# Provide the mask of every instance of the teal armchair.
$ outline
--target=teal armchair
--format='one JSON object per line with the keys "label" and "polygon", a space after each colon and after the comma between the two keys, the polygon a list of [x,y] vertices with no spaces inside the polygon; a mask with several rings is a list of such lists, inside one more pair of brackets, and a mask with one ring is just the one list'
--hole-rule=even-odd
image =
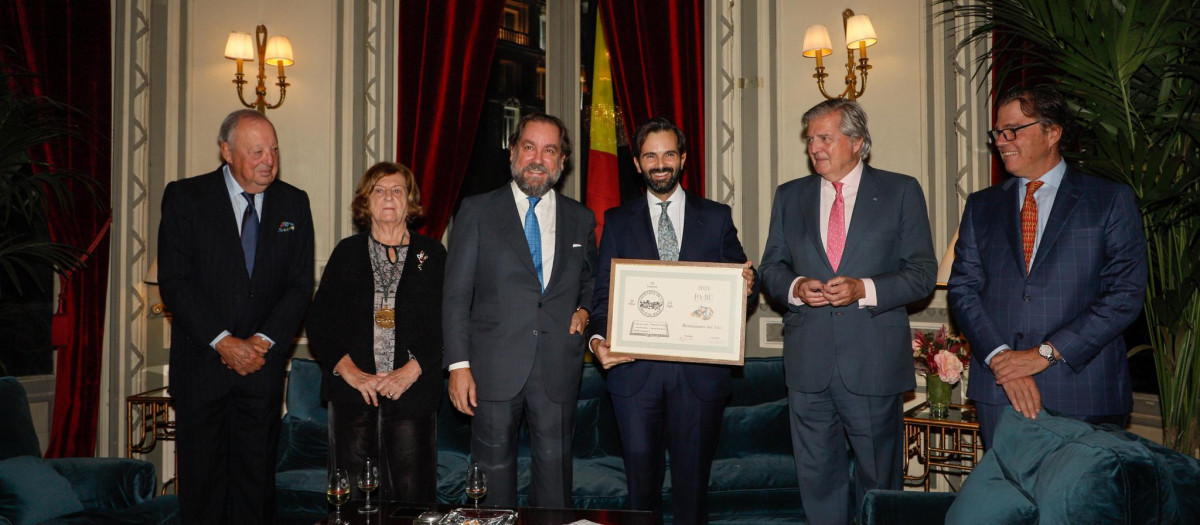
{"label": "teal armchair", "polygon": [[25,392],[19,381],[12,377],[0,377],[0,430],[0,474],[0,525],[20,525],[36,523],[79,524],[141,524],[152,525],[178,523],[178,501],[175,495],[156,497],[158,485],[154,466],[146,461],[118,458],[80,458],[42,459]]}

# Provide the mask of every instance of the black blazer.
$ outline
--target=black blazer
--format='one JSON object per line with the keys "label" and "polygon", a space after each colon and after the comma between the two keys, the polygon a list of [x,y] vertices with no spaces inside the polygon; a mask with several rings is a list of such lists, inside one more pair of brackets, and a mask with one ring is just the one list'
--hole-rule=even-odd
{"label": "black blazer", "polygon": [[[356,366],[365,372],[374,373],[374,277],[368,251],[368,233],[361,233],[342,240],[334,250],[325,268],[321,282],[309,311],[307,333],[312,353],[319,359],[324,372],[321,390],[324,399],[350,403],[363,403],[362,396],[343,379],[332,375],[332,368],[348,353]],[[426,416],[437,411],[440,402],[443,382],[441,309],[443,280],[446,250],[440,243],[426,236],[411,232],[410,244],[397,292],[394,366],[398,369],[407,363],[410,350],[423,371],[412,387],[395,401],[379,396],[380,405],[395,403],[400,418],[412,418]]]}
{"label": "black blazer", "polygon": [[[159,282],[163,300],[172,314],[169,389],[177,403],[206,402],[223,396],[233,389],[273,396],[282,394],[284,372],[294,339],[311,297],[313,281],[313,229],[307,193],[277,179],[265,191],[253,277],[247,274],[236,220],[221,168],[211,173],[173,182],[165,187],[159,236]],[[243,339],[261,332],[276,343],[267,354],[265,367],[244,377],[227,368],[210,344],[224,329]]]}

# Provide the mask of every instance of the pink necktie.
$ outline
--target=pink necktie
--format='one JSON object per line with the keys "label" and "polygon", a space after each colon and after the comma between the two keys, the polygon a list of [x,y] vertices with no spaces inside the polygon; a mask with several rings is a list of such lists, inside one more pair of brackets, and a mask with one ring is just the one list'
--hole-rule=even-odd
{"label": "pink necktie", "polygon": [[832,182],[836,193],[830,214],[827,233],[827,255],[833,270],[837,271],[845,245],[846,236],[845,217],[845,205],[842,193],[843,182]]}

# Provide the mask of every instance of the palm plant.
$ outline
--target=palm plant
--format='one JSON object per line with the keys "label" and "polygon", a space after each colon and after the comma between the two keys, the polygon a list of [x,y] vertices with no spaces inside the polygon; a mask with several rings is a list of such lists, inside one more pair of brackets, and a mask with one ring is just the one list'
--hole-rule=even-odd
{"label": "palm plant", "polygon": [[57,273],[64,274],[81,266],[82,250],[73,246],[46,240],[44,233],[51,208],[66,213],[72,212],[75,194],[96,196],[95,183],[91,178],[57,168],[31,158],[30,151],[74,136],[64,118],[71,109],[44,98],[24,95],[13,90],[12,73],[0,70],[0,279],[1,289],[14,291],[18,296],[40,267],[50,267]]}
{"label": "palm plant", "polygon": [[999,57],[996,85],[1005,85],[1017,75],[1031,84],[1048,83],[1060,90],[1077,113],[1080,126],[1079,149],[1063,153],[1087,172],[1131,185],[1138,197],[1149,246],[1150,276],[1145,306],[1160,395],[1165,445],[1192,455],[1200,444],[1200,355],[1197,329],[1200,323],[1200,166],[1197,82],[1200,70],[1200,0],[981,0],[966,2],[942,0],[943,14],[968,32],[960,47],[995,39],[990,51],[978,62],[977,76]]}

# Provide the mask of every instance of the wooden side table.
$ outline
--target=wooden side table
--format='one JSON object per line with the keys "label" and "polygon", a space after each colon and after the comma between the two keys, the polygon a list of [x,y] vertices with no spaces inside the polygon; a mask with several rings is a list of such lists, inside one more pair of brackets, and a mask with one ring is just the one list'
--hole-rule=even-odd
{"label": "wooden side table", "polygon": [[[925,492],[929,491],[931,473],[967,475],[982,458],[983,452],[978,423],[973,406],[952,404],[948,418],[931,418],[928,402],[924,402],[904,412],[905,444],[904,483],[909,486],[920,484]],[[910,466],[914,457],[919,465],[914,473],[909,473],[914,469]]]}
{"label": "wooden side table", "polygon": [[[134,454],[148,454],[156,448],[158,441],[174,441],[176,428],[172,413],[173,400],[168,393],[166,387],[156,389],[129,396],[126,401],[127,419],[127,456],[132,458]],[[178,486],[174,477],[163,483],[161,491],[164,495],[170,485],[175,484],[175,492],[178,493]],[[177,455],[173,460],[178,471]]]}

